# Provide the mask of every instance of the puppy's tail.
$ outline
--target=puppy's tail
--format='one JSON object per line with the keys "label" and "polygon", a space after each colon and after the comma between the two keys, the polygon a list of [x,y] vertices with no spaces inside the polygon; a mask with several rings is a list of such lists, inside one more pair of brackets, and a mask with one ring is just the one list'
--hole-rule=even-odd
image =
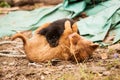
{"label": "puppy's tail", "polygon": [[21,33],[19,33],[21,32],[17,33],[14,35],[13,35],[11,39],[12,41],[16,39],[17,38],[21,38],[23,42],[24,46],[27,42],[27,40],[28,38]]}

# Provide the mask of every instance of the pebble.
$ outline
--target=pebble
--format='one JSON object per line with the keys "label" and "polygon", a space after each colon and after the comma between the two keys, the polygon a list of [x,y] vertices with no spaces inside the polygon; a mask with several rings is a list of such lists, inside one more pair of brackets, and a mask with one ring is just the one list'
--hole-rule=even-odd
{"label": "pebble", "polygon": [[95,66],[88,68],[94,73],[101,73],[107,70],[103,67]]}
{"label": "pebble", "polygon": [[45,80],[45,78],[42,74],[41,76],[41,80]]}
{"label": "pebble", "polygon": [[48,71],[44,71],[43,73],[46,75],[50,74],[52,72]]}
{"label": "pebble", "polygon": [[57,67],[59,68],[57,69],[61,70],[65,68],[65,66],[63,65],[61,65]]}
{"label": "pebble", "polygon": [[4,65],[8,64],[7,63],[6,61],[1,63]]}
{"label": "pebble", "polygon": [[39,67],[44,67],[42,65],[34,63],[28,63],[28,66],[32,66]]}
{"label": "pebble", "polygon": [[101,74],[103,74],[103,76],[109,76],[110,75],[110,71],[105,71]]}
{"label": "pebble", "polygon": [[119,58],[119,54],[117,53],[116,52],[113,56],[115,57],[113,58]]}
{"label": "pebble", "polygon": [[15,65],[15,62],[12,62],[8,64],[11,66]]}

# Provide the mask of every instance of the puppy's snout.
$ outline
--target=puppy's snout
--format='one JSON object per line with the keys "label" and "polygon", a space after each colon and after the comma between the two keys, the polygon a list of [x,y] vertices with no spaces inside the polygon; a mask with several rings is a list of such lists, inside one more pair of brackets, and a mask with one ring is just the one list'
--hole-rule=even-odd
{"label": "puppy's snout", "polygon": [[55,39],[50,40],[48,41],[50,45],[50,47],[54,47],[58,46],[59,42],[59,40]]}
{"label": "puppy's snout", "polygon": [[53,41],[55,40],[51,40],[50,43],[50,47],[54,47],[58,46],[58,42],[59,44],[58,40]]}
{"label": "puppy's snout", "polygon": [[50,47],[54,47],[58,46],[58,43],[54,43],[50,44]]}

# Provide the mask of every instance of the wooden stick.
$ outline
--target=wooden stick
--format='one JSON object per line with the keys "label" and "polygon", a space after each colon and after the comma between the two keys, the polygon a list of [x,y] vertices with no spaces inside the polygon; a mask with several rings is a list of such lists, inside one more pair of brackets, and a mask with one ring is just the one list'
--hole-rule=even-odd
{"label": "wooden stick", "polygon": [[0,41],[0,45],[7,44],[17,44],[17,42],[13,41],[2,41],[1,43]]}
{"label": "wooden stick", "polygon": [[8,54],[0,53],[0,56],[9,57],[19,57],[17,58],[23,57],[23,58],[27,56],[25,55],[18,55]]}

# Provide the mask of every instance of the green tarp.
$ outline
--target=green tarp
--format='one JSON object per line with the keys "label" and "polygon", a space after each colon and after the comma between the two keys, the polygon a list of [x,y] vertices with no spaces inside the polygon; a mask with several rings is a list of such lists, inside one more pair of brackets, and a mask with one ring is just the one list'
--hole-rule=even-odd
{"label": "green tarp", "polygon": [[91,2],[91,0],[64,0],[64,2],[54,7],[52,7],[36,9],[32,11],[19,11],[11,12],[7,15],[2,17],[0,17],[0,37],[7,36],[11,35],[15,33],[15,31],[29,30],[33,30],[33,31],[38,27],[46,22],[51,22],[58,19],[65,18],[73,18],[78,15],[82,12],[86,12],[89,17],[82,19],[80,19],[77,23],[80,33],[80,34],[93,41],[103,41],[103,40],[108,32],[109,31],[113,32],[115,34],[115,38],[113,42],[114,43],[115,43],[120,40],[120,33],[119,35],[120,29],[120,0],[104,0],[104,3],[103,0],[93,0],[96,2]]}

